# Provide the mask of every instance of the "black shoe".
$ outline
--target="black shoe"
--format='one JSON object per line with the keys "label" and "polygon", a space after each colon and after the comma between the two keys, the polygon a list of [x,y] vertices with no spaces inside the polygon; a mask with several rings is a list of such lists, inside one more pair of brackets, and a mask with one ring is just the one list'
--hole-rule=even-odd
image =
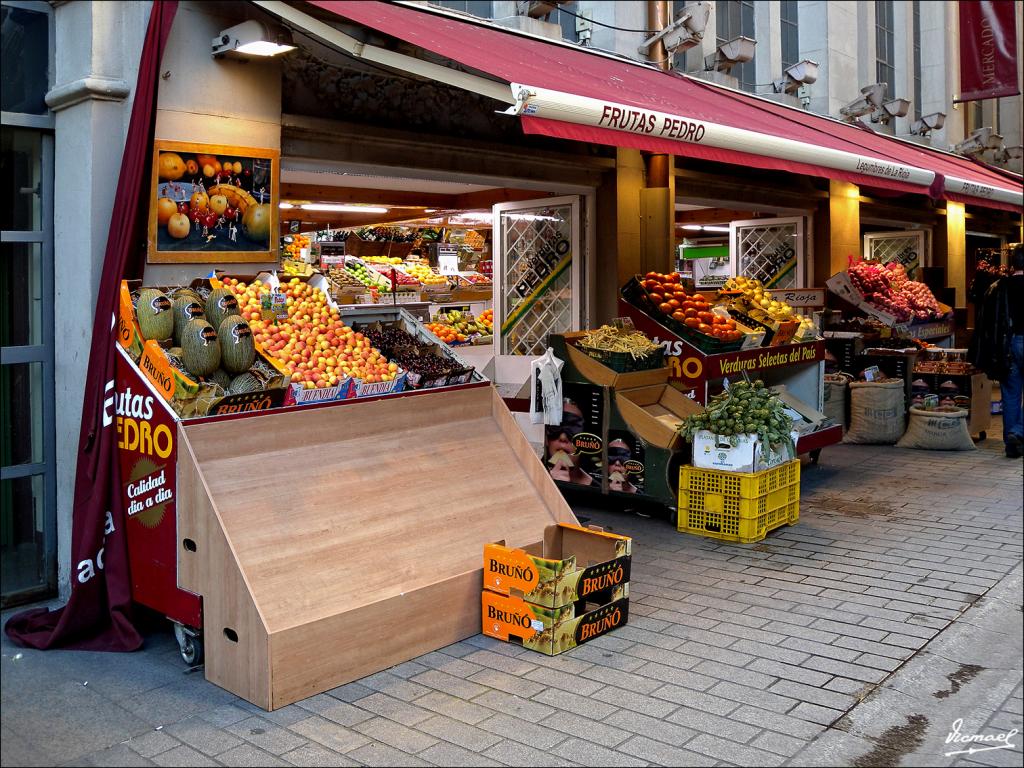
{"label": "black shoe", "polygon": [[1021,458],[1024,453],[1021,440],[1015,436],[1011,436],[1006,443],[1005,453],[1008,458],[1014,459]]}

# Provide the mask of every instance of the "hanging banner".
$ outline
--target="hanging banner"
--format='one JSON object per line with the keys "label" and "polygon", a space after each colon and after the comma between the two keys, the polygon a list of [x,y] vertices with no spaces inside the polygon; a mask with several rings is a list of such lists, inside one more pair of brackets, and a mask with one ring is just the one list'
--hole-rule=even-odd
{"label": "hanging banner", "polygon": [[1015,24],[1015,3],[1011,0],[961,0],[959,4],[961,93],[958,101],[963,102],[1016,95],[1020,93],[1018,80],[1016,31]]}

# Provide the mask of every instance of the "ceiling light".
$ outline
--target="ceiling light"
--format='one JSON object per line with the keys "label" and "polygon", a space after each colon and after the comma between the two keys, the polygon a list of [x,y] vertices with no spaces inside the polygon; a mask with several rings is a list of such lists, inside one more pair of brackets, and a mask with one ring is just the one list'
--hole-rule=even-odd
{"label": "ceiling light", "polygon": [[285,30],[271,31],[268,26],[256,20],[249,20],[224,30],[212,40],[212,56],[217,57],[228,55],[267,57],[278,55],[295,49],[289,33]]}
{"label": "ceiling light", "polygon": [[282,209],[291,209],[295,207],[292,203],[288,202],[280,202],[279,204],[279,208]]}
{"label": "ceiling light", "polygon": [[703,227],[703,231],[710,232],[730,232],[730,227],[722,226],[713,226],[705,225]]}
{"label": "ceiling light", "polygon": [[702,229],[702,225],[695,225],[692,224],[688,225],[682,225],[682,229],[688,230],[699,231]]}
{"label": "ceiling light", "polygon": [[366,206],[323,203],[307,203],[300,206],[303,210],[316,211],[339,212],[362,213],[374,213],[381,214],[388,213],[389,209],[384,207]]}
{"label": "ceiling light", "polygon": [[424,208],[424,213],[434,213],[439,209],[430,208],[426,208],[425,210]]}

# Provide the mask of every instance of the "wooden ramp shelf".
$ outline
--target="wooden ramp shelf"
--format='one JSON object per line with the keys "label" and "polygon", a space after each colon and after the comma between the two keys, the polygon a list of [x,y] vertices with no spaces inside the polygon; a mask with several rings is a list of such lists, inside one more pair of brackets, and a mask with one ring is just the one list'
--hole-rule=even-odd
{"label": "wooden ramp shelf", "polygon": [[518,547],[537,541],[551,522],[575,522],[575,517],[492,387],[475,388],[181,426],[178,474],[178,586],[202,594],[207,679],[265,709],[276,709],[480,632],[482,545],[499,540]]}

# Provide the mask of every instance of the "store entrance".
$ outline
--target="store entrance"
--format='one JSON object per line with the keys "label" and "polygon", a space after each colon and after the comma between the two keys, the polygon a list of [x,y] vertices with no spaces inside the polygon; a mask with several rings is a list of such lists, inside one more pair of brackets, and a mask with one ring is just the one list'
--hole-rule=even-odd
{"label": "store entrance", "polygon": [[330,279],[338,304],[399,304],[431,325],[438,337],[495,382],[504,397],[517,397],[529,377],[529,361],[545,351],[549,334],[580,330],[586,309],[585,265],[587,244],[582,224],[588,191],[561,187],[541,188],[537,181],[458,176],[417,169],[370,168],[284,157],[281,176],[282,270],[286,276],[319,269]]}

